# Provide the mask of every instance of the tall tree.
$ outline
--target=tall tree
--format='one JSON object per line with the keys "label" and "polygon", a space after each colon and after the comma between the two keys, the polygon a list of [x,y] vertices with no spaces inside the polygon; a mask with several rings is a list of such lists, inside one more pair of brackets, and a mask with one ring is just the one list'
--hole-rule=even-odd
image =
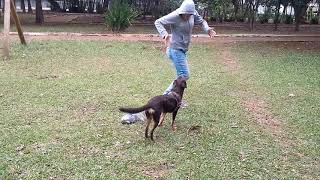
{"label": "tall tree", "polygon": [[254,29],[254,25],[256,18],[256,16],[258,9],[259,6],[262,1],[263,0],[249,0],[245,2],[248,3],[248,6],[247,6],[249,10],[249,26],[250,30],[253,30]]}
{"label": "tall tree", "polygon": [[234,16],[236,21],[237,21],[239,17],[238,12],[239,14],[240,4],[240,0],[232,0],[232,3],[234,7]]}
{"label": "tall tree", "polygon": [[276,15],[275,13],[276,17],[275,15],[275,21],[274,22],[275,26],[274,30],[277,31],[278,29],[278,24],[280,20],[279,18],[280,16],[280,12],[281,2],[282,4],[281,0],[275,0],[274,3],[276,6]]}
{"label": "tall tree", "polygon": [[25,5],[25,1],[23,0],[21,0],[20,6],[21,4],[21,9],[23,12],[24,14],[26,12]]}
{"label": "tall tree", "polygon": [[108,9],[109,5],[109,0],[104,0],[103,3],[103,9],[106,10]]}
{"label": "tall tree", "polygon": [[56,1],[57,0],[48,0],[49,4],[50,2],[51,8],[52,11],[61,12],[62,10],[60,6]]}
{"label": "tall tree", "polygon": [[32,8],[31,1],[30,0],[26,0],[28,1],[28,13],[33,13]]}
{"label": "tall tree", "polygon": [[154,12],[153,10],[154,13],[153,14],[156,19],[158,19],[160,16],[160,0],[155,0],[155,5],[154,3],[155,8],[154,6]]}
{"label": "tall tree", "polygon": [[35,23],[38,24],[43,24],[44,22],[44,17],[42,7],[42,1],[40,0],[36,0],[36,19]]}
{"label": "tall tree", "polygon": [[296,31],[299,31],[299,29],[301,22],[302,19],[305,14],[308,7],[308,4],[313,0],[291,0],[291,3],[294,8],[295,14],[295,19],[296,23],[295,28]]}
{"label": "tall tree", "polygon": [[316,0],[316,2],[318,5],[318,9],[317,16],[320,17],[320,0]]}
{"label": "tall tree", "polygon": [[289,1],[291,0],[281,0],[281,4],[283,5],[283,13],[281,14],[286,15],[286,11],[289,5]]}

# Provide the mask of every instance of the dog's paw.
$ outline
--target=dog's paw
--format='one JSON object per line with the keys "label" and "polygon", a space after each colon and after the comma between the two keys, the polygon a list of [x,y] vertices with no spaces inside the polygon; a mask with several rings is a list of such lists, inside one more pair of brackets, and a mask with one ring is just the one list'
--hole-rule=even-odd
{"label": "dog's paw", "polygon": [[171,129],[173,129],[171,130],[175,132],[177,130],[177,126],[176,125],[172,125]]}

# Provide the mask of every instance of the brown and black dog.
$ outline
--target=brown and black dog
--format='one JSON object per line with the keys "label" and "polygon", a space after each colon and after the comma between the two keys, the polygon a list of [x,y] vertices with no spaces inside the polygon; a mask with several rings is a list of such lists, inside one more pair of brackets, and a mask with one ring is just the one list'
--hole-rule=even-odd
{"label": "brown and black dog", "polygon": [[172,91],[168,94],[164,95],[156,96],[150,99],[147,104],[141,107],[135,108],[119,108],[120,111],[133,114],[145,111],[147,119],[147,123],[145,133],[145,137],[147,138],[150,136],[148,135],[149,127],[152,120],[154,123],[150,133],[151,140],[154,141],[153,137],[153,133],[156,127],[162,125],[164,118],[166,113],[172,113],[172,125],[171,123],[172,131],[176,129],[175,123],[175,119],[178,111],[180,107],[181,101],[183,96],[184,90],[187,86],[186,80],[188,80],[184,77],[178,77],[174,82]]}

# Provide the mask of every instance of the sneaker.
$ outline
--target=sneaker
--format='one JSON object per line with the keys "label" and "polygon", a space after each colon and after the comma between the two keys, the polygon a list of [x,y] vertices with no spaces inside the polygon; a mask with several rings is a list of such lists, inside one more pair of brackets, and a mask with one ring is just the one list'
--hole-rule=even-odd
{"label": "sneaker", "polygon": [[135,123],[139,121],[144,121],[146,118],[145,113],[143,112],[135,114],[125,114],[121,119],[121,123],[124,124],[131,124]]}

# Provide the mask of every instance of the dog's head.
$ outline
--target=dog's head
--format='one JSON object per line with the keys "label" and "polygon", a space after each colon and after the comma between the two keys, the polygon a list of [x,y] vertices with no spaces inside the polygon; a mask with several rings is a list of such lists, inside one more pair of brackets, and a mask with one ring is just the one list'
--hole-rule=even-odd
{"label": "dog's head", "polygon": [[173,89],[171,90],[177,93],[182,97],[183,95],[184,89],[187,88],[187,78],[183,76],[179,76],[174,82],[173,85]]}

